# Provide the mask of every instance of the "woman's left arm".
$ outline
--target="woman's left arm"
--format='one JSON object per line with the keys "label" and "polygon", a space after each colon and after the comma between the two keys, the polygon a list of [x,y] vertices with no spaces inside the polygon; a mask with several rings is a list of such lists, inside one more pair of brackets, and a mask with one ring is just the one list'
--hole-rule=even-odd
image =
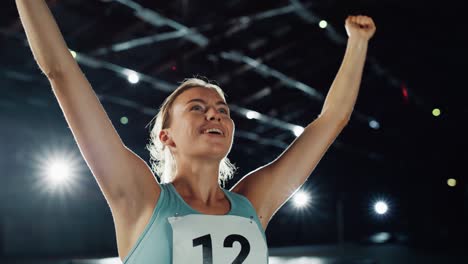
{"label": "woman's left arm", "polygon": [[265,229],[268,222],[274,214],[308,178],[327,150],[348,122],[354,107],[358,93],[367,52],[368,42],[375,32],[376,28],[372,19],[365,16],[350,16],[346,19],[345,26],[348,36],[347,46],[343,61],[326,97],[322,110],[318,118],[308,125],[300,136],[294,140],[288,148],[276,159],[270,163],[255,170],[244,176],[231,190],[247,197],[255,207]]}

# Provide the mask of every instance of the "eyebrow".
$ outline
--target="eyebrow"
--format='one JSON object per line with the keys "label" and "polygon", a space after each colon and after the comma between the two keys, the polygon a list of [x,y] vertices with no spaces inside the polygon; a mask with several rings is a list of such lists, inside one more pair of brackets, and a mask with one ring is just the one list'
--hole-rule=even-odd
{"label": "eyebrow", "polygon": [[[200,102],[204,104],[207,104],[205,100],[204,102],[204,100],[199,98],[197,98],[189,100],[186,104],[188,104],[194,102]],[[216,105],[223,105],[227,107],[229,106],[223,101],[220,101],[216,102]]]}

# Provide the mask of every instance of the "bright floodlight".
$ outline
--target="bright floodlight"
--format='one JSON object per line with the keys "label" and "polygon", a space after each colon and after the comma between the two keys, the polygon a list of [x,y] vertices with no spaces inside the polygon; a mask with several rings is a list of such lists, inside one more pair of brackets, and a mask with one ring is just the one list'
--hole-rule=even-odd
{"label": "bright floodlight", "polygon": [[382,215],[386,213],[387,213],[388,209],[388,206],[386,202],[383,201],[379,201],[375,203],[374,208],[375,212],[380,215]]}
{"label": "bright floodlight", "polygon": [[304,130],[304,128],[300,126],[295,126],[293,129],[293,133],[294,133],[296,137],[300,136]]}
{"label": "bright floodlight", "polygon": [[437,117],[438,116],[441,114],[441,110],[437,108],[434,108],[432,112],[433,116]]}
{"label": "bright floodlight", "polygon": [[326,28],[328,23],[326,22],[328,21],[322,20],[319,22],[319,27],[323,29],[324,28]]}
{"label": "bright floodlight", "polygon": [[302,191],[298,191],[293,197],[294,206],[297,208],[301,208],[306,206],[307,205],[308,205],[310,198],[309,196],[306,192]]}
{"label": "bright floodlight", "polygon": [[67,180],[70,176],[70,169],[67,165],[63,160],[55,160],[53,161],[52,161],[48,170],[47,179],[48,177],[49,182],[56,185],[61,184],[62,184],[67,181]]}
{"label": "bright floodlight", "polygon": [[257,119],[261,116],[260,115],[258,112],[252,111],[247,111],[246,116],[249,119]]}
{"label": "bright floodlight", "polygon": [[128,73],[127,78],[130,83],[135,84],[139,82],[139,77],[137,73],[132,71]]}
{"label": "bright floodlight", "polygon": [[[56,198],[55,194],[64,194],[72,192],[77,193],[82,190],[79,181],[83,179],[80,176],[81,172],[85,169],[82,165],[83,160],[77,151],[70,151],[63,147],[54,147],[54,149],[39,149],[36,155],[33,156],[34,160],[33,165],[36,169],[34,174],[37,176],[36,182],[34,187],[38,191],[44,193],[53,194]],[[62,150],[56,150],[60,148]]]}

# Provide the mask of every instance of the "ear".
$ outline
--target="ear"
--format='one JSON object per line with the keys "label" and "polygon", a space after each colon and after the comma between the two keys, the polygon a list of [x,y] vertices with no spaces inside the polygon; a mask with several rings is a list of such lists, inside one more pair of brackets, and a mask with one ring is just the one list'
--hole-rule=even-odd
{"label": "ear", "polygon": [[170,135],[168,130],[166,129],[164,129],[160,131],[159,135],[158,135],[161,142],[167,147],[175,147],[175,144]]}

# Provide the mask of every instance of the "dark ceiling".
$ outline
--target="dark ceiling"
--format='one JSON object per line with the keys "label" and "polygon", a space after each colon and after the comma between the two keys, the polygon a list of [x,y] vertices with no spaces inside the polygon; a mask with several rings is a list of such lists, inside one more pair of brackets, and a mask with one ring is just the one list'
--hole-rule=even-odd
{"label": "dark ceiling", "polygon": [[[325,96],[340,65],[345,49],[346,33],[343,25],[347,15],[365,14],[373,17],[378,29],[370,44],[358,101],[349,123],[304,185],[312,194],[313,207],[298,213],[288,202],[271,221],[266,233],[270,247],[337,243],[339,215],[343,215],[344,241],[363,244],[371,234],[384,231],[392,234],[392,241],[424,249],[460,247],[466,242],[468,217],[467,148],[466,59],[461,58],[466,50],[461,8],[450,2],[388,1],[353,0],[349,1],[252,1],[240,0],[218,1],[126,1],[96,1],[63,0],[48,2],[70,49],[78,53],[77,59],[126,145],[147,161],[148,124],[169,91],[185,78],[199,75],[217,81],[226,92],[228,101],[236,110],[233,115],[236,126],[235,142],[229,157],[240,168],[228,188],[248,172],[276,158],[296,137],[283,124],[306,126],[318,116]],[[3,1],[0,12],[0,216],[0,253],[5,256],[93,256],[117,256],[114,229],[109,208],[80,154],[46,78],[40,71],[31,54],[13,1]],[[75,156],[81,168],[79,182],[58,192],[48,192],[39,184],[41,166],[48,155],[65,151]],[[371,202],[378,198],[387,199],[391,208],[388,216],[379,219],[371,211]],[[279,123],[247,119],[241,114],[244,109],[257,111]],[[131,85],[122,73],[126,68],[141,73],[141,82]],[[146,17],[135,15],[135,5],[146,10]],[[322,30],[317,24],[322,19],[328,21],[329,27]],[[451,188],[446,184],[449,178],[457,179],[457,185]],[[439,117],[431,115],[434,108],[442,110]],[[192,29],[194,34],[179,34],[184,29]],[[370,127],[371,120],[378,121],[379,128]],[[128,124],[120,123],[123,116],[128,117]],[[132,40],[148,40],[139,44]],[[316,96],[306,91],[317,91]]]}

